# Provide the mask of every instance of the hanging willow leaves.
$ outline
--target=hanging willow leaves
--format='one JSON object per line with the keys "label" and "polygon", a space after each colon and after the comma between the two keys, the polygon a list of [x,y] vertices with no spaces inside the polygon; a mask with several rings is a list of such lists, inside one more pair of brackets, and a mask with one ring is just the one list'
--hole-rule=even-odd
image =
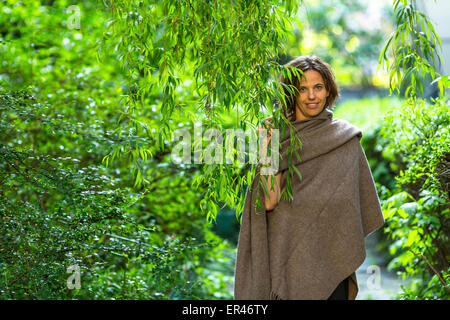
{"label": "hanging willow leaves", "polygon": [[[277,126],[288,121],[273,102],[283,100],[277,80],[284,67],[277,62],[279,54],[285,52],[286,37],[291,23],[301,1],[255,1],[241,0],[219,1],[200,1],[180,0],[156,1],[144,0],[140,1],[112,0],[103,2],[110,12],[104,39],[99,45],[104,50],[109,47],[116,52],[126,76],[126,88],[124,96],[125,111],[120,125],[130,128],[130,135],[139,136],[139,131],[151,135],[150,131],[141,129],[146,124],[158,129],[150,140],[156,144],[158,150],[164,150],[174,130],[178,125],[174,119],[183,116],[193,122],[197,120],[207,123],[207,128],[215,128],[223,132],[221,114],[227,112],[236,114],[235,129],[255,130],[260,118],[264,115],[272,115]],[[201,177],[194,180],[197,185],[201,183],[208,185],[211,190],[204,197],[215,204],[201,205],[208,218],[216,218],[216,203],[221,201],[232,207],[243,203],[244,194],[231,194],[236,190],[240,190],[246,179],[247,186],[252,187],[247,174],[260,164],[240,165],[221,164],[203,171]],[[121,154],[127,154],[138,186],[146,181],[139,164],[151,154],[150,146],[134,146],[128,145],[124,147],[137,151],[121,150]],[[151,122],[143,116],[150,103],[156,105],[161,117],[156,121]],[[103,160],[108,165],[119,154],[113,150]],[[283,74],[290,76],[291,69]]]}
{"label": "hanging willow leaves", "polygon": [[[414,98],[420,96],[424,93],[424,83],[426,76],[430,76],[433,82],[439,75],[436,71],[437,63],[442,61],[441,57],[438,52],[438,48],[442,50],[442,43],[432,24],[424,13],[418,10],[414,1],[408,0],[396,0],[392,3],[395,10],[397,22],[397,28],[391,35],[381,53],[379,59],[379,67],[385,64],[386,68],[389,73],[389,81],[391,93],[395,92],[400,93],[401,87],[405,88],[404,93],[406,98]],[[389,55],[389,48],[392,53]]]}

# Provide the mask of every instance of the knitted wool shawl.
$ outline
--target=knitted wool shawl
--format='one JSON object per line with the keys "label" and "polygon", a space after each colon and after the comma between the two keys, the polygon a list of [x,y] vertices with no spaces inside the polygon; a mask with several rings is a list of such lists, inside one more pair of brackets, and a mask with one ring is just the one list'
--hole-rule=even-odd
{"label": "knitted wool shawl", "polygon": [[[302,181],[295,173],[291,180],[294,201],[287,201],[282,198],[275,208],[269,211],[256,205],[257,199],[264,206],[264,192],[259,184],[260,175],[258,169],[245,196],[235,269],[235,282],[234,295],[236,300],[265,300],[274,299],[319,300],[328,298],[341,281],[349,277],[349,299],[355,299],[358,291],[355,272],[365,259],[366,255],[364,237],[385,224],[376,188],[366,156],[360,142],[362,135],[360,130],[346,121],[333,118],[332,110],[325,109],[313,118],[294,122],[295,132],[299,137],[303,145],[299,152],[300,160],[293,154],[292,161],[301,173]],[[288,164],[286,149],[290,142],[290,130],[286,130],[285,137],[281,137],[281,158],[278,173],[281,172],[281,191],[285,187]]]}

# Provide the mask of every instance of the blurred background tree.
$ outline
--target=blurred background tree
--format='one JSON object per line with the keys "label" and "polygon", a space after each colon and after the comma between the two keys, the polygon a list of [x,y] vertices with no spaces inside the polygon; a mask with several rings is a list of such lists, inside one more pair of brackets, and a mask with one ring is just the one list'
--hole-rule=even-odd
{"label": "blurred background tree", "polygon": [[302,55],[314,54],[332,63],[341,87],[357,87],[386,86],[385,77],[380,73],[376,73],[379,53],[386,36],[393,30],[393,13],[390,1],[365,1],[348,0],[342,1],[318,0],[306,0],[299,11],[293,34],[289,38],[289,47],[287,54],[291,57]]}

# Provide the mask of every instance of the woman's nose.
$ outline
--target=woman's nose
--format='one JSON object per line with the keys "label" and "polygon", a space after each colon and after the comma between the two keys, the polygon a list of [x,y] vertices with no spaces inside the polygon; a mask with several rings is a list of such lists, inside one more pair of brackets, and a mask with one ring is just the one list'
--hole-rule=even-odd
{"label": "woman's nose", "polygon": [[315,99],[315,95],[314,90],[309,90],[308,94],[308,98],[312,100]]}

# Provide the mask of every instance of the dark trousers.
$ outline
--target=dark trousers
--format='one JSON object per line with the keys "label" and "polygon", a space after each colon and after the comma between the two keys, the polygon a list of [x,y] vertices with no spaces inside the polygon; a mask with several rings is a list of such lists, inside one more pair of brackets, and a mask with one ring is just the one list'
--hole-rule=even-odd
{"label": "dark trousers", "polygon": [[349,278],[346,278],[339,284],[333,292],[328,299],[329,300],[348,300],[348,294]]}

